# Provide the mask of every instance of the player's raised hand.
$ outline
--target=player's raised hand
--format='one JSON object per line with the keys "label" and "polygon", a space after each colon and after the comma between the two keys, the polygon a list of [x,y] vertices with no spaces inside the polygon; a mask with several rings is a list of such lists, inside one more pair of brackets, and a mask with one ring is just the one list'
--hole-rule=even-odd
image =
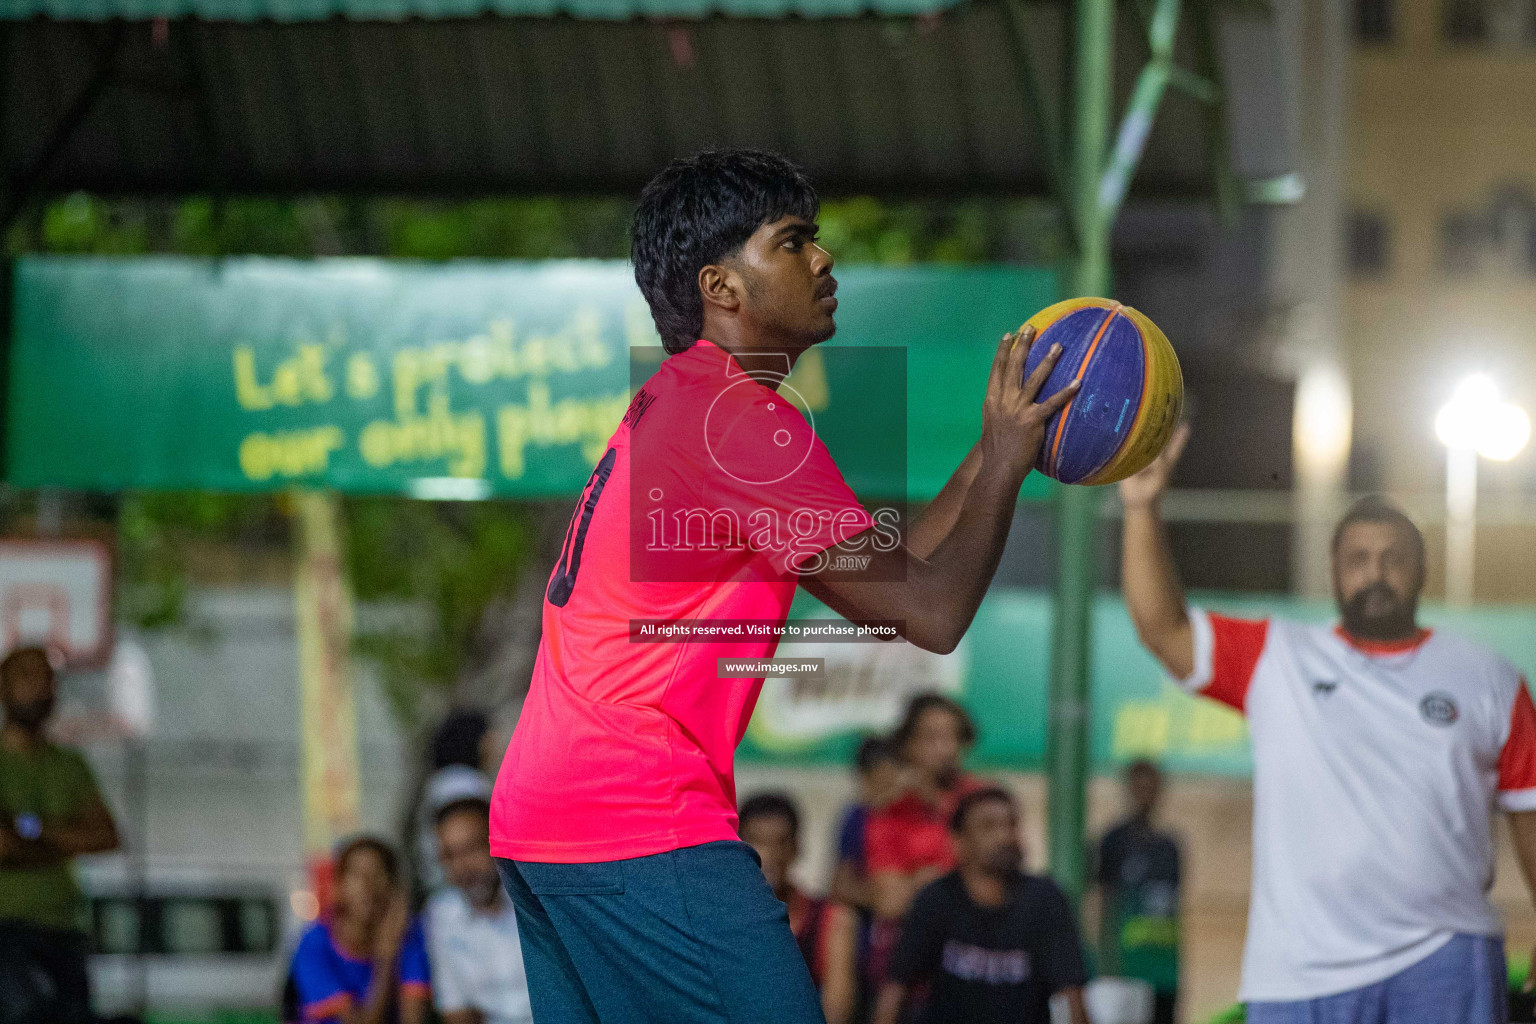
{"label": "player's raised hand", "polygon": [[1080,386],[1076,380],[1041,402],[1034,401],[1060,358],[1061,348],[1055,344],[1026,380],[1023,372],[1027,356],[1036,336],[1034,328],[1027,325],[1021,332],[1004,334],[994,359],[983,408],[982,453],[984,465],[991,462],[1007,467],[1021,481],[1034,466],[1049,420],[1075,396]]}
{"label": "player's raised hand", "polygon": [[1173,471],[1189,438],[1191,431],[1188,423],[1180,423],[1176,428],[1158,456],[1143,470],[1120,482],[1119,487],[1122,504],[1127,508],[1145,508],[1157,502],[1166,491]]}

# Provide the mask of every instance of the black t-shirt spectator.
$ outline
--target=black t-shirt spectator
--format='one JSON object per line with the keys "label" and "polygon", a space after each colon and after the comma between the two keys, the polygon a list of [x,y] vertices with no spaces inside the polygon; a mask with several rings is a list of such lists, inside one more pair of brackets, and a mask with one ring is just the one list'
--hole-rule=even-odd
{"label": "black t-shirt spectator", "polygon": [[1101,840],[1097,869],[1097,882],[1107,887],[1136,887],[1151,883],[1163,883],[1176,894],[1180,884],[1180,853],[1177,841],[1173,836],[1149,827],[1140,821],[1128,820],[1111,829]]}
{"label": "black t-shirt spectator", "polygon": [[1000,907],[982,907],[972,900],[957,871],[929,884],[917,896],[907,916],[891,965],[890,976],[910,989],[921,1001],[915,1024],[1049,1024],[1049,997],[1059,990],[1086,984],[1087,976],[1076,922],[1065,894],[1049,879],[1017,874],[1008,902]]}
{"label": "black t-shirt spectator", "polygon": [[1102,968],[1108,972],[1148,981],[1159,994],[1172,994],[1178,990],[1180,889],[1181,877],[1180,852],[1176,838],[1134,818],[1112,829],[1102,840],[1098,857],[1097,880],[1106,892]]}

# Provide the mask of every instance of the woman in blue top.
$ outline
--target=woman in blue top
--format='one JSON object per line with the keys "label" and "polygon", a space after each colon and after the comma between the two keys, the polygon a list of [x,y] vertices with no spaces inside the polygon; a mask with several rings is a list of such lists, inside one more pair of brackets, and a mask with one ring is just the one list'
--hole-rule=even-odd
{"label": "woman in blue top", "polygon": [[398,857],[382,840],[365,836],[350,840],[339,852],[336,861],[336,895],[333,915],[312,925],[302,937],[293,957],[292,974],[305,1024],[424,1024],[430,997],[428,963],[421,923],[410,919],[399,879]]}

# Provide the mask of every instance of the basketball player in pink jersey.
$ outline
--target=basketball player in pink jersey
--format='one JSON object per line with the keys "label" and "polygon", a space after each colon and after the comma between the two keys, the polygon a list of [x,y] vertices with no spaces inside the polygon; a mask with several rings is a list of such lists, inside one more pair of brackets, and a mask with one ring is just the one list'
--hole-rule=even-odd
{"label": "basketball player in pink jersey", "polygon": [[[759,694],[762,678],[721,678],[719,661],[770,657],[777,639],[742,632],[685,643],[633,643],[633,619],[784,623],[798,584],[854,622],[893,622],[908,642],[943,653],[957,646],[988,587],[1006,541],[1020,487],[1035,461],[1047,421],[1076,392],[1074,387],[1035,403],[1056,356],[1023,379],[1030,336],[1002,338],[986,387],[981,438],[904,540],[862,508],[804,417],[775,390],[801,353],[834,335],[833,258],[817,244],[818,197],[797,168],[772,154],[707,152],[669,165],[644,189],[633,225],[633,267],[669,356],[637,393],[577,503],[543,606],[543,633],[528,696],[501,768],[493,799],[491,845],[517,913],[534,1015],[539,1024],[817,1024],[823,1015],[785,913],[738,833],[732,759]],[[868,556],[868,568],[855,577],[831,569],[837,551]]]}
{"label": "basketball player in pink jersey", "polygon": [[1233,618],[1186,605],[1159,513],[1160,501],[1188,432],[1183,427],[1154,465],[1120,485],[1124,507],[1123,586],[1128,608],[1143,642],[1186,689],[1237,708],[1248,720],[1254,759],[1253,879],[1241,987],[1249,1024],[1501,1024],[1508,1019],[1502,924],[1487,895],[1493,879],[1495,810],[1505,811],[1527,882],[1536,877],[1536,709],[1520,672],[1492,650],[1447,632],[1419,627],[1416,616],[1426,570],[1424,539],[1407,515],[1377,498],[1359,502],[1339,523],[1333,541],[1333,583],[1341,621],[1335,626]]}

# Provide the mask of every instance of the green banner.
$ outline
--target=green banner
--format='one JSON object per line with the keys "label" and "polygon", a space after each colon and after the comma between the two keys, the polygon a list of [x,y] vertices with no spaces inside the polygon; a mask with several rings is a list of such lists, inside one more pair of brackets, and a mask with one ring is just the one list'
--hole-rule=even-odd
{"label": "green banner", "polygon": [[[1042,767],[1046,742],[1050,619],[1049,593],[995,588],[987,597],[959,650],[942,657],[899,643],[780,643],[779,657],[826,657],[825,680],[815,682],[768,681],[740,752],[742,760],[774,764],[847,764],[861,735],[890,728],[910,694],[932,688],[953,694],[973,712],[981,735],[972,761],[982,767],[1034,770]],[[1139,757],[1152,757],[1174,772],[1242,777],[1252,771],[1247,731],[1243,716],[1219,703],[1187,695],[1172,682],[1140,644],[1121,600],[1102,594],[1093,609],[1090,747],[1094,769],[1105,771]],[[1536,609],[1510,606],[1466,610],[1426,607],[1424,622],[1487,643],[1536,679],[1536,635],[1529,629]],[[1280,597],[1197,595],[1199,603],[1214,610],[1245,617],[1280,616],[1313,623],[1333,620],[1332,605]],[[796,618],[827,618],[833,613],[801,591],[793,612]]]}
{"label": "green banner", "polygon": [[[578,493],[626,406],[630,391],[629,351],[660,344],[628,265],[617,261],[415,264],[368,260],[293,261],[247,258],[218,261],[142,258],[25,258],[16,263],[6,452],[8,481],[19,487],[56,486],[108,491],[130,488],[260,490],[302,486],[447,497],[564,495]],[[926,499],[936,493],[979,433],[981,400],[992,355],[1000,335],[1058,297],[1055,273],[1025,267],[840,268],[839,333],[828,348],[802,360],[791,379],[812,402],[819,431],[860,494]],[[880,348],[906,360],[888,383],[830,349]],[[901,400],[904,384],[906,437],[871,436],[869,409]],[[886,470],[901,443],[907,444],[905,472]],[[1025,493],[1046,494],[1046,482],[1036,476]]]}

